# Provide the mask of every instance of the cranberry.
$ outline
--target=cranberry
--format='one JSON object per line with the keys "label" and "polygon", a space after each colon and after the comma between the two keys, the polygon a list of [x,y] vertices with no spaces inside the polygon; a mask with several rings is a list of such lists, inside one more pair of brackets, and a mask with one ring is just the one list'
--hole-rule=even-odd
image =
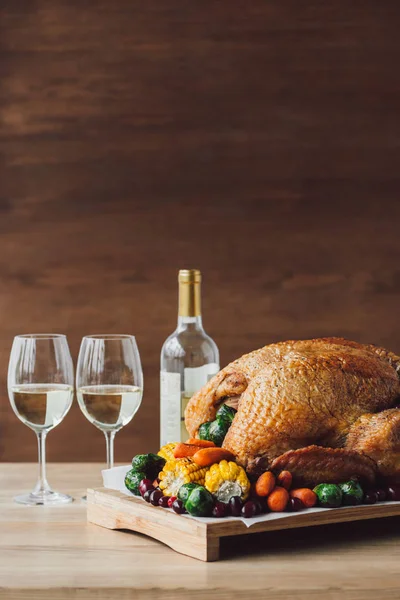
{"label": "cranberry", "polygon": [[162,507],[162,508],[166,508],[168,507],[169,497],[165,496],[163,496],[159,499],[158,504],[158,505]]}
{"label": "cranberry", "polygon": [[240,497],[238,496],[234,496],[230,498],[229,502],[229,506],[230,512],[232,516],[240,516],[243,504]]}
{"label": "cranberry", "polygon": [[150,497],[150,502],[153,506],[157,506],[161,497],[163,496],[162,491],[156,489],[152,491]]}
{"label": "cranberry", "polygon": [[149,491],[153,491],[155,489],[151,480],[147,479],[142,479],[139,485],[139,491],[142,496],[143,497],[146,491],[151,490]]}
{"label": "cranberry", "polygon": [[293,497],[292,499],[291,497],[287,506],[288,511],[293,512],[297,512],[305,508],[304,504],[303,503],[299,498]]}
{"label": "cranberry", "polygon": [[222,518],[226,516],[228,512],[228,505],[224,503],[217,501],[214,506],[212,512],[212,516],[218,518]]}
{"label": "cranberry", "polygon": [[377,501],[377,495],[375,491],[371,490],[365,493],[364,498],[363,500],[364,504],[375,504]]}
{"label": "cranberry", "polygon": [[387,487],[387,499],[390,501],[400,501],[400,484],[394,484]]}
{"label": "cranberry", "polygon": [[247,501],[243,506],[241,512],[242,516],[245,518],[250,518],[256,516],[257,512],[257,508],[255,502],[251,501]]}
{"label": "cranberry", "polygon": [[375,492],[376,493],[378,502],[384,502],[387,498],[387,492],[383,489],[376,489]]}
{"label": "cranberry", "polygon": [[154,490],[155,489],[149,489],[144,493],[143,498],[146,502],[150,502],[150,497]]}
{"label": "cranberry", "polygon": [[262,510],[262,505],[260,500],[259,499],[257,500],[253,500],[253,501],[255,508],[255,515],[257,515],[261,514]]}
{"label": "cranberry", "polygon": [[185,508],[182,501],[176,498],[172,504],[172,508],[174,512],[178,514],[182,514],[185,513]]}

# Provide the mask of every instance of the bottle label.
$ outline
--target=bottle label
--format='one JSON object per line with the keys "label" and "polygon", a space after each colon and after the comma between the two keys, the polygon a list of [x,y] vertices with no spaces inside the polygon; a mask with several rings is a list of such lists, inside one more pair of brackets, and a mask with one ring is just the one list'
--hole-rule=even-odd
{"label": "bottle label", "polygon": [[219,365],[216,363],[210,363],[200,367],[192,368],[184,368],[184,386],[185,396],[190,396],[190,397],[194,394],[214,376],[219,370]]}
{"label": "bottle label", "polygon": [[219,370],[219,365],[216,363],[210,363],[200,367],[184,369],[184,382],[181,386],[181,374],[161,371],[160,376],[160,424],[161,446],[171,442],[186,441],[189,437],[184,421],[184,415],[186,407],[191,397],[213,377]]}
{"label": "bottle label", "polygon": [[160,376],[160,424],[161,446],[171,442],[180,441],[181,433],[181,377],[179,373],[174,373],[161,371]]}
{"label": "bottle label", "polygon": [[219,370],[219,365],[216,363],[210,363],[200,367],[192,368],[184,368],[184,390],[182,394],[181,421],[181,437],[180,441],[185,441],[190,437],[185,426],[185,411],[188,403],[193,395],[201,389]]}

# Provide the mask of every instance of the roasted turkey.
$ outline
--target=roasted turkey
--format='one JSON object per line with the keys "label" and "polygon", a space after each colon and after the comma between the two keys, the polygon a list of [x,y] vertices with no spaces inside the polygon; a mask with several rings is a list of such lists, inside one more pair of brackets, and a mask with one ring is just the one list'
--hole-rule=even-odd
{"label": "roasted turkey", "polygon": [[395,408],[374,414],[370,414],[362,415],[353,425],[350,430],[346,443],[346,448],[354,451],[361,452],[373,459],[376,463],[380,474],[384,477],[396,483],[400,483],[400,408]]}
{"label": "roasted turkey", "polygon": [[289,341],[269,345],[241,357],[220,371],[190,400],[185,413],[185,421],[188,432],[193,437],[202,423],[213,420],[218,407],[225,402],[236,407],[237,412],[223,444],[249,472],[256,473],[269,468],[279,470],[289,467],[299,483],[308,484],[318,481],[341,481],[355,475],[371,484],[376,475],[395,480],[400,478],[400,408],[396,408],[400,399],[400,357],[385,349],[338,338],[320,338],[308,340]]}

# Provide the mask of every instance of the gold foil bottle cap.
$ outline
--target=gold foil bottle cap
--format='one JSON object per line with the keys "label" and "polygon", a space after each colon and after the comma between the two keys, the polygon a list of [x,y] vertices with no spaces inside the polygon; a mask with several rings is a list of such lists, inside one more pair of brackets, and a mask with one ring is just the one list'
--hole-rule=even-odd
{"label": "gold foil bottle cap", "polygon": [[200,283],[201,281],[201,273],[199,270],[195,269],[181,269],[178,275],[178,279],[179,283]]}
{"label": "gold foil bottle cap", "polygon": [[189,270],[180,270],[178,275],[179,287],[179,315],[185,317],[201,316],[201,300],[200,296],[201,280],[201,273],[199,270],[191,269]]}

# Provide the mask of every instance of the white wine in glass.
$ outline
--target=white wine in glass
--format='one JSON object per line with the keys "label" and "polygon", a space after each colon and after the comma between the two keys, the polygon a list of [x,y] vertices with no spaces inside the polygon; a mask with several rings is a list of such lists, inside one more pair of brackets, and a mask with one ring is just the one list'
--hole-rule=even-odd
{"label": "white wine in glass", "polygon": [[59,504],[73,501],[70,496],[53,491],[47,482],[46,473],[45,446],[47,433],[61,422],[69,410],[73,400],[73,366],[66,337],[59,334],[29,334],[15,337],[11,352],[8,374],[8,392],[11,405],[18,418],[35,432],[38,438],[39,476],[36,486],[31,493],[17,496],[15,500],[20,503],[32,505],[51,504]]}
{"label": "white wine in glass", "polygon": [[101,430],[117,430],[128,424],[140,406],[142,394],[142,390],[138,386],[120,385],[91,385],[78,388],[78,401],[83,413],[90,422]]}
{"label": "white wine in glass", "polygon": [[106,439],[107,467],[111,468],[114,463],[114,437],[117,431],[129,423],[136,413],[141,403],[143,390],[143,377],[139,353],[134,336],[127,335],[92,335],[83,338],[79,354],[76,378],[77,397],[80,408],[87,419],[104,433]]}

